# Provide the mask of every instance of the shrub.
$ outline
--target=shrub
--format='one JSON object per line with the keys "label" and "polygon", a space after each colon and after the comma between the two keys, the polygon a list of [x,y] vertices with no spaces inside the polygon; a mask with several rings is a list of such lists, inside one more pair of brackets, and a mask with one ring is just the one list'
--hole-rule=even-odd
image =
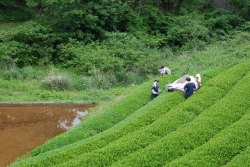
{"label": "shrub", "polygon": [[204,41],[208,41],[209,39],[209,31],[208,27],[205,26],[202,20],[200,20],[194,19],[195,15],[196,14],[189,14],[191,15],[180,16],[171,18],[169,25],[169,31],[168,31],[166,39],[170,46],[174,46],[173,47],[178,49],[179,51],[179,48],[183,48],[183,50],[189,49],[193,49],[195,51],[202,50],[204,47]]}
{"label": "shrub", "polygon": [[23,78],[23,79],[30,78],[35,78],[36,77],[35,72],[36,72],[34,68],[31,66],[27,66],[23,68],[22,67],[21,71]]}
{"label": "shrub", "polygon": [[93,87],[100,88],[104,88],[104,89],[116,86],[116,83],[122,83],[128,85],[137,82],[142,83],[140,82],[148,78],[148,74],[155,74],[156,68],[160,65],[154,60],[165,58],[166,54],[158,50],[156,45],[149,38],[144,36],[140,37],[137,37],[130,34],[114,32],[115,33],[106,33],[107,39],[100,43],[97,42],[86,45],[82,42],[78,42],[75,40],[70,40],[68,44],[58,46],[58,56],[58,62],[62,67],[71,69],[77,73],[85,76],[96,76],[90,79],[97,81],[91,84],[97,84]]}
{"label": "shrub", "polygon": [[39,24],[39,23],[32,21],[25,23],[10,31],[2,35],[2,41],[3,45],[0,45],[0,51],[3,50],[3,57],[6,62],[13,61],[20,67],[23,67],[27,65],[41,65],[46,64],[50,62],[56,61],[53,56],[56,50],[55,45],[60,40],[52,31],[48,26]]}
{"label": "shrub", "polygon": [[239,166],[244,167],[248,167],[248,164],[250,164],[250,146],[249,146],[244,150],[243,150],[231,160],[231,161],[224,165],[226,167],[235,167]]}
{"label": "shrub", "polygon": [[25,21],[30,20],[34,18],[35,18],[35,13],[22,7],[5,6],[1,4],[0,5],[0,22],[7,22],[14,21],[16,22],[21,21]]}
{"label": "shrub", "polygon": [[19,71],[19,69],[17,68],[15,64],[13,64],[9,66],[7,70],[5,70],[3,75],[4,79],[8,80],[13,79],[22,79],[22,75]]}
{"label": "shrub", "polygon": [[49,75],[51,76],[47,76],[42,82],[42,88],[44,88],[50,90],[60,91],[69,90],[71,89],[71,78],[69,76],[65,75]]}

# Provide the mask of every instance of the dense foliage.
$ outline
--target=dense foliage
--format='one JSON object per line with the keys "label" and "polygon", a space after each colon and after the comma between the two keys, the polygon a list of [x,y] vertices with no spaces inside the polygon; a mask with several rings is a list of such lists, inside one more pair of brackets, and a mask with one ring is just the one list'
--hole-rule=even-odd
{"label": "dense foliage", "polygon": [[0,23],[4,22],[15,21],[15,22],[20,21],[24,21],[29,20],[34,18],[35,16],[34,12],[31,11],[24,8],[25,5],[26,7],[26,4],[25,0],[21,0],[17,1],[13,0],[0,0]]}
{"label": "dense foliage", "polygon": [[[136,83],[149,78],[148,75],[155,75],[159,67],[173,55],[177,55],[187,51],[195,52],[203,50],[211,43],[220,40],[226,40],[235,30],[242,31],[248,31],[250,26],[247,18],[248,2],[241,3],[237,1],[227,1],[233,10],[214,9],[214,5],[213,1],[201,0],[182,0],[178,1],[168,0],[159,1],[151,0],[129,0],[125,1],[115,0],[82,1],[74,0],[69,1],[65,0],[56,1],[50,0],[21,0],[17,1],[11,0],[7,1],[0,1],[0,12],[6,13],[5,10],[18,12],[12,20],[18,21],[34,19],[22,24],[14,30],[1,34],[0,39],[0,60],[3,65],[15,64],[21,68],[29,65],[34,66],[54,65],[60,68],[68,68],[76,73],[89,77],[95,77],[101,84],[97,85],[98,88],[108,88],[117,83],[128,84],[135,82],[133,76],[140,76]],[[5,15],[0,13],[0,17],[5,18]],[[11,10],[11,8],[18,8],[18,10]],[[19,9],[26,11],[19,13]]]}

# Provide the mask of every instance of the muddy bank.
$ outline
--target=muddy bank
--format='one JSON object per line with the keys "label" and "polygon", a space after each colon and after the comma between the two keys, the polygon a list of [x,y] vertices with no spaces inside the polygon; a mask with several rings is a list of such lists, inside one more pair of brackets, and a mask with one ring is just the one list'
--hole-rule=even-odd
{"label": "muddy bank", "polygon": [[93,107],[95,104],[59,104],[47,103],[17,104],[13,104],[1,103],[0,108],[0,166],[6,166],[15,160],[16,158],[21,156],[32,150],[37,146],[42,144],[49,139],[55,136],[64,132],[80,123],[81,121],[88,112],[89,108]]}

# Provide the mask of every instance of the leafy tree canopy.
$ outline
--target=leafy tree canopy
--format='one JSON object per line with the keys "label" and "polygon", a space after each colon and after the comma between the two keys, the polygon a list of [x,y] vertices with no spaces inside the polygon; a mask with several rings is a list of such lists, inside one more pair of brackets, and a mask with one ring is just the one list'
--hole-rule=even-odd
{"label": "leafy tree canopy", "polygon": [[53,29],[59,33],[67,39],[69,38],[73,38],[87,42],[94,40],[99,40],[104,38],[105,31],[119,31],[123,32],[127,31],[131,31],[138,26],[140,22],[129,6],[122,2],[118,0],[104,0],[91,1],[87,0],[83,1],[75,0],[67,1],[69,0],[26,0],[28,6],[33,7],[37,7],[42,8],[48,18],[48,23],[52,25]]}

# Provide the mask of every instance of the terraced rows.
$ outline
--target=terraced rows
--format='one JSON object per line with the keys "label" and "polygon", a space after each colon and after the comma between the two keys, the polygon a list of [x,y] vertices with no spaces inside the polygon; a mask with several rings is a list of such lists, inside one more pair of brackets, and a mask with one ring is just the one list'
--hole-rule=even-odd
{"label": "terraced rows", "polygon": [[[237,155],[229,162],[225,165],[222,167],[240,167],[238,166],[243,167],[249,167],[250,161],[250,146],[249,146],[244,150],[243,150]],[[249,122],[248,125],[249,127]]]}
{"label": "terraced rows", "polygon": [[[128,117],[122,121],[118,121],[108,126],[101,131],[102,133],[90,135],[80,140],[73,140],[58,149],[54,149],[43,151],[42,145],[39,149],[37,156],[15,163],[11,166],[116,166],[210,166],[219,166],[227,164],[230,166],[229,161],[240,162],[236,156],[245,158],[247,154],[241,153],[243,151],[248,152],[250,138],[249,119],[249,114],[250,103],[248,99],[250,92],[247,84],[250,80],[250,74],[249,70],[250,61],[247,61],[227,70],[206,82],[198,92],[188,100],[184,100],[183,94],[179,92],[171,93],[163,93],[156,99],[140,107]],[[66,138],[61,137],[59,141],[63,139],[67,139],[75,133],[66,133]],[[170,78],[162,78],[167,80]],[[45,148],[49,145],[44,145]]]}
{"label": "terraced rows", "polygon": [[[149,93],[151,86],[152,82],[147,82],[138,88],[134,90],[134,92],[130,95],[103,110],[104,111],[91,119],[84,121],[79,125],[73,129],[66,132],[62,135],[55,137],[44,144],[38,147],[31,152],[33,156],[62,147],[63,146],[74,143],[81,140],[94,136],[104,131],[125,119],[128,116],[136,111],[150,102],[150,93]],[[169,75],[161,79],[161,88],[167,81],[176,79],[177,77],[173,75]]]}
{"label": "terraced rows", "polygon": [[[237,155],[243,150],[249,147],[250,137],[250,102],[248,97],[250,97],[250,91],[247,92],[249,85],[245,83],[250,83],[250,73],[248,73],[247,76],[240,80],[234,88],[228,92],[226,96],[219,102],[215,104],[212,108],[202,115],[201,119],[203,119],[201,124],[199,125],[203,127],[203,133],[209,130],[215,131],[216,135],[214,136],[204,144],[200,147],[196,148],[191,152],[176,160],[169,163],[165,166],[181,166],[181,164],[185,164],[187,166],[202,166],[205,164],[209,166],[221,166],[231,161],[233,157]],[[196,131],[202,128],[197,127]],[[206,131],[204,131],[205,127]]]}
{"label": "terraced rows", "polygon": [[[117,138],[122,134],[136,129],[137,128],[141,128],[142,124],[150,123],[156,117],[161,115],[161,112],[155,115],[149,114],[156,105],[160,105],[165,102],[165,97],[157,101],[151,101],[149,92],[151,87],[151,82],[143,85],[132,95],[122,101],[117,103],[120,105],[111,106],[106,110],[107,114],[103,114],[96,119],[100,121],[99,122],[95,120],[94,123],[90,121],[84,122],[84,125],[80,126],[67,132],[61,136],[55,138],[41,146],[37,148],[31,153],[35,156],[31,161],[36,161],[36,158],[40,160],[45,158],[44,162],[49,162],[47,158],[56,160],[58,159],[49,156],[55,155],[65,149],[69,149],[72,150],[72,154],[79,151],[75,148],[79,147],[85,152],[95,148],[101,147],[101,145],[104,145],[115,138]],[[126,110],[132,110],[130,109],[138,107],[138,101],[148,101],[149,103],[145,106],[142,105],[143,107],[131,115],[125,120],[114,126],[106,132],[94,135],[90,133],[94,131],[93,129],[97,129],[102,123],[100,120],[108,117],[110,111],[115,110],[119,106],[124,106],[124,104],[129,103],[130,100],[130,106],[128,106]],[[165,82],[178,78],[175,76],[168,76],[161,79],[163,88]],[[179,102],[178,100],[184,101],[181,98],[173,96],[172,104],[168,103],[169,108]],[[111,124],[109,118],[103,124]],[[172,96],[172,94],[162,94],[159,96]],[[113,117],[119,114],[119,112],[113,112]],[[138,99],[138,92],[140,92],[140,97],[145,100]],[[78,136],[79,132],[83,133],[87,133],[87,135],[82,134]],[[48,155],[42,154],[45,152],[49,152]],[[74,131],[78,135],[74,137]],[[71,157],[69,153],[66,157]],[[143,108],[147,110],[146,114]],[[113,134],[114,138],[110,138]],[[63,142],[65,146],[61,146]],[[83,147],[82,143],[86,143]],[[133,126],[133,129],[129,128]],[[72,147],[71,143],[74,143]],[[57,146],[60,149],[56,149]],[[34,155],[39,155],[39,157]],[[60,154],[64,154],[63,152]],[[93,135],[93,137],[90,136]]]}
{"label": "terraced rows", "polygon": [[[180,127],[180,125],[191,121],[195,118],[195,114],[201,112],[210,106],[207,105],[215,103],[207,103],[199,106],[201,107],[195,110],[193,109],[191,110],[196,112],[194,113],[185,110],[186,107],[185,104],[176,107],[165,115],[156,121],[152,124],[140,131],[136,131],[134,135],[130,134],[112,143],[108,146],[99,150],[87,154],[83,154],[79,157],[75,157],[76,161],[72,160],[66,163],[64,166],[75,164],[75,166],[82,164],[91,166],[98,165],[96,166],[102,165],[106,166],[110,165],[114,161],[121,161],[119,164],[114,164],[114,166],[133,166],[133,165],[137,166],[162,166],[165,162],[164,158],[158,155],[167,155],[167,153],[173,151],[177,151],[178,146],[183,144],[176,145],[176,141],[180,140],[184,135],[187,130],[192,129],[188,132],[192,135],[193,129],[190,127],[185,128],[185,130],[180,132],[176,131],[175,127]],[[215,96],[215,91],[220,92],[216,89],[207,91],[207,94],[211,96],[205,100],[213,101],[217,104],[216,100],[224,96],[223,92],[227,92],[233,84],[235,82],[227,83],[227,86],[222,86],[229,89],[220,89],[224,90]],[[199,99],[201,99],[198,94],[195,99],[198,101],[188,101],[192,103],[190,104],[195,104],[199,105]],[[130,154],[137,150],[146,147],[148,144],[152,144],[146,149],[138,152],[139,153]],[[219,80],[216,77],[217,83],[220,87],[221,85],[220,81],[226,82],[223,80]],[[169,160],[176,157],[170,154],[170,157],[165,158]],[[176,134],[169,138],[169,134],[172,131]],[[122,161],[121,158],[128,155],[130,153],[129,157]],[[196,139],[196,133],[194,136],[194,141],[191,141],[192,145]],[[187,146],[185,137],[183,138],[185,146]],[[169,139],[168,140],[163,136],[167,135]],[[236,77],[234,81],[241,79]],[[197,124],[198,128],[200,125],[200,121]],[[231,75],[233,71],[228,71]],[[225,78],[229,76],[223,74]],[[173,144],[169,146],[170,143],[175,143]],[[138,164],[134,165],[136,161]],[[212,81],[214,85],[215,81]],[[100,155],[102,156],[100,161]],[[181,150],[183,151],[183,147]]]}

